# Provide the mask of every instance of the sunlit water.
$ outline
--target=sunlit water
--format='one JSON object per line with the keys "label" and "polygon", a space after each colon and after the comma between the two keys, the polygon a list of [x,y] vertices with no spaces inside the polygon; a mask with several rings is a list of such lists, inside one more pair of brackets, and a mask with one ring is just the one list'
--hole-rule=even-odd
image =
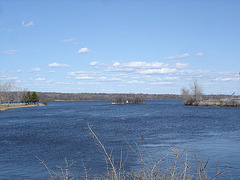
{"label": "sunlit water", "polygon": [[[88,124],[89,124],[110,153],[112,151],[116,163],[119,162],[122,148],[124,158],[129,150],[125,138],[131,143],[135,141],[141,145],[142,141],[149,155],[155,160],[157,160],[169,152],[170,147],[175,147],[181,151],[186,147],[187,159],[190,161],[194,160],[194,153],[201,159],[204,155],[205,160],[210,159],[207,169],[207,173],[211,177],[215,176],[216,166],[219,159],[219,169],[229,168],[221,179],[240,179],[240,108],[226,107],[202,107],[186,106],[182,105],[182,101],[172,100],[163,100],[161,101],[148,101],[148,104],[138,105],[111,105],[106,101],[70,102],[49,102],[49,106],[43,107],[16,109],[0,112],[0,179],[46,179],[48,174],[44,166],[39,163],[36,156],[43,160],[50,168],[54,168],[58,165],[64,165],[64,158],[74,161],[73,170],[75,174],[81,174],[84,170],[82,161],[89,171],[89,175],[106,172],[106,167],[104,157],[100,147],[96,145],[96,141],[89,135]],[[134,153],[129,152],[127,160],[124,167],[127,170],[139,168],[138,164],[138,160]]]}

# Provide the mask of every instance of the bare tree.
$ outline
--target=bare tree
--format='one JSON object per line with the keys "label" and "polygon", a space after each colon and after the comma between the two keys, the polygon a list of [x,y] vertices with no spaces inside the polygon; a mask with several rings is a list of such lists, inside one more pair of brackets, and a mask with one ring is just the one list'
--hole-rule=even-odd
{"label": "bare tree", "polygon": [[202,94],[203,96],[202,89],[202,88],[198,81],[195,78],[192,83],[190,85],[190,90],[185,88],[182,88],[181,90],[181,94],[183,101],[184,99],[184,104],[189,105],[191,105],[199,103],[202,99]]}
{"label": "bare tree", "polygon": [[181,94],[183,101],[184,99],[184,104],[188,103],[191,99],[191,95],[189,90],[184,87],[181,89]]}
{"label": "bare tree", "polygon": [[0,103],[4,102],[3,101],[3,94],[4,90],[2,81],[0,79]]}
{"label": "bare tree", "polygon": [[202,100],[202,94],[203,96],[202,89],[202,88],[198,81],[199,80],[194,79],[192,83],[191,85],[190,83],[190,91],[192,95],[193,99],[193,101],[198,103],[199,102]]}
{"label": "bare tree", "polygon": [[1,82],[0,85],[0,102],[3,103],[1,102],[6,102],[10,103],[11,99],[11,92],[15,86],[15,83],[12,81],[7,81],[5,82]]}

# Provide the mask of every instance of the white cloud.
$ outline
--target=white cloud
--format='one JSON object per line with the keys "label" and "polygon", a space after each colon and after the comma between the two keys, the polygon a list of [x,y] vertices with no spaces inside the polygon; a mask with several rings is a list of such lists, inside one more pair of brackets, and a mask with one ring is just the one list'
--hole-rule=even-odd
{"label": "white cloud", "polygon": [[118,82],[122,81],[122,79],[117,77],[112,77],[110,78],[108,77],[103,76],[99,78],[98,81],[105,82]]}
{"label": "white cloud", "polygon": [[38,68],[33,68],[29,71],[32,72],[38,72],[42,69]]}
{"label": "white cloud", "polygon": [[18,83],[22,82],[19,77],[11,77],[1,76],[0,79],[0,81],[12,81]]}
{"label": "white cloud", "polygon": [[82,48],[78,50],[78,54],[82,54],[91,52],[92,51],[87,48],[88,47],[83,47],[85,48]]}
{"label": "white cloud", "polygon": [[61,64],[54,62],[56,63],[52,63],[47,66],[51,67],[69,67],[70,65],[65,64]]}
{"label": "white cloud", "polygon": [[98,79],[102,80],[106,80],[108,78],[104,76],[103,76]]}
{"label": "white cloud", "polygon": [[48,80],[47,83],[53,83],[55,81],[52,79],[50,80]]}
{"label": "white cloud", "polygon": [[177,59],[181,59],[186,58],[192,56],[188,53],[184,53],[186,54],[172,56],[161,58],[164,60],[168,60]]}
{"label": "white cloud", "polygon": [[15,81],[19,79],[19,77],[10,77],[2,76],[2,79],[5,80],[11,80]]}
{"label": "white cloud", "polygon": [[126,83],[133,84],[141,84],[146,83],[144,81],[132,80],[133,81],[129,81]]}
{"label": "white cloud", "polygon": [[98,68],[105,65],[105,64],[100,63],[96,61],[92,61],[94,62],[90,62],[90,66],[93,68]]}
{"label": "white cloud", "polygon": [[15,72],[19,73],[22,73],[24,71],[20,69]]}
{"label": "white cloud", "polygon": [[95,61],[91,62],[90,61],[90,66],[97,66],[99,63]]}
{"label": "white cloud", "polygon": [[[84,79],[86,78],[84,77],[88,77],[86,79],[89,79],[93,78],[95,76],[99,75],[99,72],[89,71],[78,71],[74,72],[69,72],[67,73],[67,77],[70,78],[74,77],[76,78],[77,76],[77,79]],[[90,76],[91,78],[89,78]]]}
{"label": "white cloud", "polygon": [[176,72],[176,69],[164,68],[160,69],[150,69],[139,71],[140,74],[167,74]]}
{"label": "white cloud", "polygon": [[225,77],[227,78],[223,77],[218,78],[214,79],[217,81],[229,82],[233,82],[240,81],[240,79],[237,77]]}
{"label": "white cloud", "polygon": [[115,66],[120,66],[120,63],[119,62],[115,62],[114,61],[113,66],[117,67]]}
{"label": "white cloud", "polygon": [[0,79],[0,81],[12,81],[16,83],[21,83],[22,81],[22,79],[21,81],[19,77],[11,77],[1,76]]}
{"label": "white cloud", "polygon": [[175,64],[176,68],[182,69],[185,68],[186,68],[190,65],[187,63],[177,63]]}
{"label": "white cloud", "polygon": [[122,81],[122,79],[120,78],[112,77],[114,78],[110,78],[107,80],[112,81]]}
{"label": "white cloud", "polygon": [[155,62],[149,63],[142,61],[137,61],[135,62],[123,63],[122,65],[123,67],[134,68],[145,68],[143,69],[148,68],[162,68],[162,67],[167,65],[164,65],[164,63]]}
{"label": "white cloud", "polygon": [[181,59],[191,57],[199,57],[204,55],[204,54],[200,52],[201,53],[197,53],[194,55],[190,55],[192,54],[187,53],[180,55],[177,54],[177,55],[166,57],[162,58],[162,60],[166,60]]}
{"label": "white cloud", "polygon": [[93,68],[97,68],[108,65],[104,63],[100,63],[96,61],[93,61],[92,63],[91,61],[89,65]]}
{"label": "white cloud", "polygon": [[173,84],[173,82],[153,82],[150,84],[155,85],[166,85]]}
{"label": "white cloud", "polygon": [[75,79],[82,80],[86,80],[95,79],[93,77],[89,76],[79,76],[75,77]]}
{"label": "white cloud", "polygon": [[81,71],[77,71],[75,72],[71,72],[67,73],[67,78],[71,78],[73,77],[78,80],[87,80],[94,79],[94,77],[97,73],[98,72],[93,72]]}
{"label": "white cloud", "polygon": [[56,84],[61,85],[69,85],[71,83],[61,82],[56,82]]}
{"label": "white cloud", "polygon": [[47,79],[43,78],[38,78],[34,80],[38,81],[45,81]]}
{"label": "white cloud", "polygon": [[129,72],[136,72],[140,70],[149,69],[160,69],[169,65],[167,64],[166,64],[158,62],[153,62],[137,61],[133,61],[131,62],[122,63],[118,62],[114,62],[112,66],[111,66],[105,71],[112,71]]}
{"label": "white cloud", "polygon": [[76,84],[80,85],[99,85],[101,83],[95,82],[80,82]]}
{"label": "white cloud", "polygon": [[34,26],[34,22],[32,21],[28,22],[30,23],[25,23],[25,21],[22,21],[22,26],[26,27],[33,26]]}
{"label": "white cloud", "polygon": [[195,54],[195,57],[199,57],[205,55],[202,53],[199,53]]}
{"label": "white cloud", "polygon": [[12,50],[14,49],[6,51],[3,53],[9,55],[14,54],[18,52],[18,50]]}
{"label": "white cloud", "polygon": [[61,40],[64,42],[71,42],[75,39],[73,38],[69,38],[71,39],[67,39]]}
{"label": "white cloud", "polygon": [[21,81],[23,80],[17,80],[14,82],[19,83],[23,82]]}
{"label": "white cloud", "polygon": [[66,74],[69,76],[78,76],[80,74],[84,74],[88,72],[82,71],[77,71],[75,72],[70,72]]}
{"label": "white cloud", "polygon": [[178,80],[180,78],[178,77],[166,77],[163,79],[168,80]]}

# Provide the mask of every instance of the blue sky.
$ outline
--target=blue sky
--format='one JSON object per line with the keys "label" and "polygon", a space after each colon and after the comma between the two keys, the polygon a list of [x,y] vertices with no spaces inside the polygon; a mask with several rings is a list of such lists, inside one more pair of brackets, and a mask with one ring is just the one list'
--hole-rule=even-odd
{"label": "blue sky", "polygon": [[240,95],[240,10],[240,1],[234,0],[200,0],[158,0],[118,0],[49,0],[36,1],[24,0],[0,0],[0,81],[13,80],[20,89],[26,88],[32,91],[55,92],[129,93],[170,93],[179,94],[182,87],[188,87],[193,79],[198,79],[202,86],[205,94],[230,94],[234,92]]}

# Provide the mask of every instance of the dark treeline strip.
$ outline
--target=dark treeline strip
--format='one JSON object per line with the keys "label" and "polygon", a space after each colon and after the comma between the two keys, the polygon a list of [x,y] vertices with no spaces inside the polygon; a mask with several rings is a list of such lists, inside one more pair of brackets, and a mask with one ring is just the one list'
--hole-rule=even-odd
{"label": "dark treeline strip", "polygon": [[[171,94],[140,94],[120,93],[67,93],[47,92],[37,92],[40,101],[47,101],[66,100],[70,100],[89,101],[93,100],[100,101],[104,100],[107,101],[113,101],[120,97],[120,96],[125,99],[135,98],[137,97],[141,98],[145,100],[176,100],[181,99],[181,95]],[[9,99],[13,102],[20,102],[25,92],[21,92],[17,91],[18,92],[8,92]],[[203,99],[221,99],[228,98],[231,96],[229,95],[203,95]]]}
{"label": "dark treeline strip", "polygon": [[115,100],[120,97],[124,98],[125,99],[129,99],[138,97],[147,100],[152,100],[171,99],[179,99],[181,98],[180,95],[170,94],[130,94],[112,93],[51,93],[47,92],[41,93],[43,92],[38,92],[39,98],[42,99],[48,99],[49,101],[54,100],[84,100],[82,101],[91,100],[102,100],[111,101]]}

